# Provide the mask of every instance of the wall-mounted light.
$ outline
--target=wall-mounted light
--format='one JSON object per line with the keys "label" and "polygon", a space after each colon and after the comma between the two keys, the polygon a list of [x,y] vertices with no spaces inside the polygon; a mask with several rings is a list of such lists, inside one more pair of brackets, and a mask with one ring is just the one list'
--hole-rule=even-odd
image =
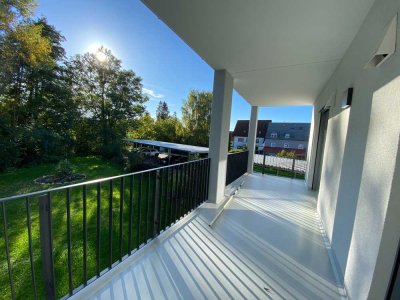
{"label": "wall-mounted light", "polygon": [[353,88],[348,88],[343,94],[341,100],[341,106],[343,109],[347,108],[351,106],[353,93]]}

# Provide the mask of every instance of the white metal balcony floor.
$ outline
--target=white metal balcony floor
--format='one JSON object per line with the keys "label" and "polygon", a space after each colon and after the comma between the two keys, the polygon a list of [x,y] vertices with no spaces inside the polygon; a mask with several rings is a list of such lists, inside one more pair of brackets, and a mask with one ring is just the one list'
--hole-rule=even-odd
{"label": "white metal balcony floor", "polygon": [[211,229],[208,225],[210,220],[215,214],[215,206],[207,203],[181,221],[134,255],[75,295],[74,299],[266,299],[340,299],[340,294],[326,248],[321,234],[316,212],[315,194],[307,190],[303,181],[255,174],[247,176],[245,184]]}

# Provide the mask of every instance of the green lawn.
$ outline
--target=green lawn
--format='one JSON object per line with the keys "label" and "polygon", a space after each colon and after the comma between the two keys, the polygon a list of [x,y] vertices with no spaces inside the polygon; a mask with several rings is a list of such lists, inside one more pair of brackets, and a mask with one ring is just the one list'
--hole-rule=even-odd
{"label": "green lawn", "polygon": [[[28,246],[28,237],[25,200],[6,202],[7,222],[15,292],[16,299],[33,299],[33,293]],[[66,190],[52,193],[53,244],[57,297],[62,297],[68,293],[68,267],[66,201]],[[134,195],[132,223],[132,250],[149,239],[152,234],[151,223],[152,201],[154,189],[154,173],[150,174],[146,173],[144,177],[134,176]],[[83,282],[83,212],[82,187],[71,190],[71,219],[72,261],[73,287],[79,287]],[[35,178],[53,173],[55,164],[47,164],[0,174],[0,197],[30,192],[50,187],[32,183]],[[121,190],[121,180],[117,179],[113,181],[112,212],[113,220],[111,229],[112,233],[112,262],[118,261],[119,255],[120,194],[124,196],[123,206],[122,249],[122,255],[128,253],[129,227],[129,179],[124,180],[124,188]],[[96,275],[96,250],[97,240],[96,236],[97,220],[97,185],[87,186],[87,279]],[[87,180],[112,176],[123,173],[121,167],[95,157],[81,157],[72,159],[72,163],[76,166],[76,172],[87,174]],[[101,188],[100,223],[100,271],[108,267],[110,254],[109,249],[109,206],[110,184],[102,184]],[[43,298],[43,288],[41,270],[41,259],[39,238],[38,205],[38,198],[33,196],[30,200],[34,262],[35,272],[39,298]],[[10,299],[9,282],[4,238],[3,219],[0,215],[0,281],[1,299]],[[177,204],[173,207],[171,202],[167,203],[164,192],[160,203],[160,227],[163,228],[185,212],[183,206]],[[164,180],[164,191],[167,186],[166,180]],[[142,180],[142,191],[140,191],[140,180]],[[141,201],[141,211],[137,210]]]}
{"label": "green lawn", "polygon": [[303,174],[296,173],[296,175],[294,172],[286,170],[280,170],[274,167],[268,166],[263,167],[263,166],[256,164],[254,164],[254,171],[260,173],[262,173],[264,167],[264,174],[274,175],[279,176],[292,178],[299,179],[305,179],[305,175]]}

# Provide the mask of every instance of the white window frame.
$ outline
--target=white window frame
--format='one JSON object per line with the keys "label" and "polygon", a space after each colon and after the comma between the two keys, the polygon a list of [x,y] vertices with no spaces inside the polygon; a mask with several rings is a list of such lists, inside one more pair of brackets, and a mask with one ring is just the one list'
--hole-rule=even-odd
{"label": "white window frame", "polygon": [[303,150],[304,148],[304,144],[299,144],[298,147],[298,149]]}
{"label": "white window frame", "polygon": [[275,148],[276,147],[276,143],[272,142],[271,143],[271,148]]}
{"label": "white window frame", "polygon": [[291,146],[290,145],[289,143],[284,143],[284,148],[287,149]]}
{"label": "white window frame", "polygon": [[289,139],[290,138],[290,134],[288,133],[286,133],[285,136],[286,139]]}
{"label": "white window frame", "polygon": [[238,143],[244,143],[245,142],[245,138],[241,137],[238,137],[237,140]]}
{"label": "white window frame", "polygon": [[278,134],[277,136],[277,133],[271,133],[271,138],[277,138]]}

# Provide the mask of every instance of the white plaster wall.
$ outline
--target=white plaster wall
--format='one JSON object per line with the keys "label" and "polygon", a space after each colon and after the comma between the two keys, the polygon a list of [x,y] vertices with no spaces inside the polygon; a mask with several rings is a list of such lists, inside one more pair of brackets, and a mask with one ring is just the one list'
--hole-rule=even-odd
{"label": "white plaster wall", "polygon": [[325,200],[318,203],[318,211],[321,217],[324,221],[325,229],[330,242],[332,239],[333,228],[335,213],[336,203],[338,192],[341,169],[347,132],[347,128],[350,110],[346,109],[339,114],[329,119],[326,140],[325,149],[330,150],[324,152],[323,165],[324,163],[324,171],[321,175],[321,180],[319,192],[319,198]]}
{"label": "white plaster wall", "polygon": [[[385,290],[388,283],[388,277],[373,275],[379,274],[378,269],[382,269],[380,257],[383,250],[390,257],[382,260],[387,266],[394,261],[393,253],[397,250],[393,244],[387,243],[384,248],[380,243],[382,236],[390,236],[396,240],[393,230],[385,229],[386,214],[390,199],[394,199],[392,183],[396,155],[398,150],[395,134],[385,134],[385,129],[396,120],[396,125],[400,124],[398,115],[395,119],[396,111],[389,108],[396,104],[399,108],[400,102],[379,101],[376,92],[400,75],[400,29],[398,23],[397,52],[378,68],[364,69],[382,40],[385,28],[391,20],[400,10],[400,0],[376,0],[358,33],[334,73],[321,92],[314,104],[314,126],[309,173],[313,172],[313,165],[319,121],[318,111],[327,104],[331,105],[327,139],[318,204],[318,210],[325,225],[337,260],[342,278],[351,299],[374,299],[372,285],[378,290]],[[347,112],[340,108],[340,95],[349,87],[355,88],[352,106]],[[392,148],[385,150],[385,154],[377,154],[378,149],[384,149],[388,143],[394,144]],[[381,121],[385,124],[379,135],[376,130]],[[334,103],[329,103],[332,94],[336,94]],[[400,227],[400,217],[393,221]],[[343,130],[347,132],[343,141]],[[375,229],[371,229],[369,224],[373,224]],[[309,176],[308,185],[312,184]],[[396,228],[392,225],[386,228]],[[342,113],[348,113],[347,117]]]}
{"label": "white plaster wall", "polygon": [[[353,299],[366,299],[369,293],[379,249],[386,217],[388,204],[391,193],[399,142],[400,128],[400,77],[390,83],[374,93],[372,103],[371,114],[364,163],[354,226],[349,252],[345,281]],[[399,236],[393,233],[392,240],[398,241]],[[400,198],[392,200],[398,202]],[[390,269],[385,271],[390,274]]]}

